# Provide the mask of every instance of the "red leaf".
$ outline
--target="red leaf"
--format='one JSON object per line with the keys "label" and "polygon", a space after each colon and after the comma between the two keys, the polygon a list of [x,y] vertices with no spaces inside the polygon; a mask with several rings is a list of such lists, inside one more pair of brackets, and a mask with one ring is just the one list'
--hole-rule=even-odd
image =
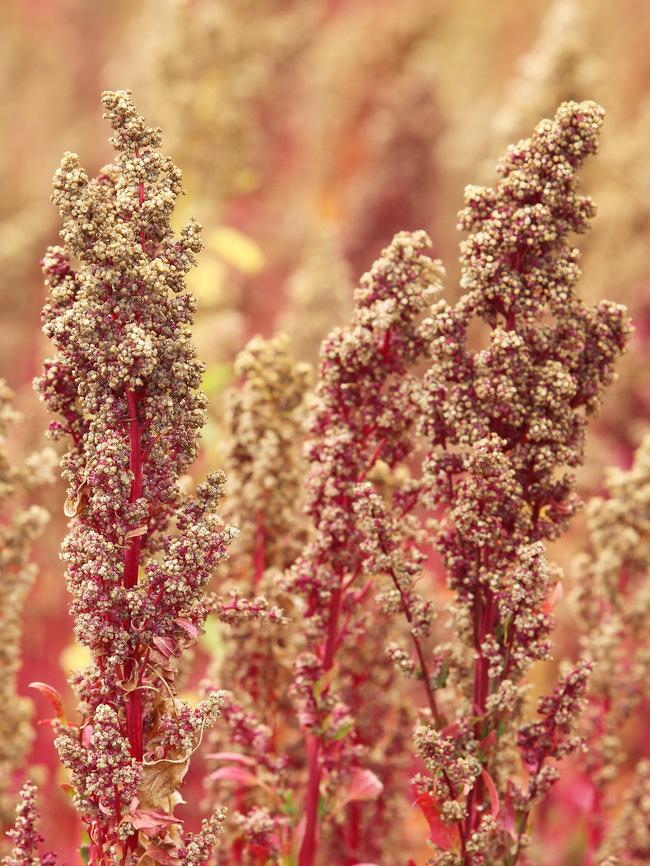
{"label": "red leaf", "polygon": [[503,826],[511,835],[514,839],[516,830],[516,814],[513,802],[512,791],[506,791],[504,802],[504,807],[501,822]]}
{"label": "red leaf", "polygon": [[439,848],[444,851],[451,851],[458,839],[458,831],[456,826],[447,826],[441,819],[438,807],[434,799],[428,793],[422,793],[416,798],[415,803],[421,810],[429,824],[430,836],[431,841]]}
{"label": "red leaf", "polygon": [[28,686],[38,691],[49,700],[55,710],[56,716],[61,722],[65,722],[65,717],[62,699],[60,694],[54,687],[42,682],[32,682]]}
{"label": "red leaf", "polygon": [[223,751],[225,752],[221,752],[209,753],[204,756],[208,759],[233,761],[250,766],[255,766],[256,763],[254,759],[240,753]]}
{"label": "red leaf", "polygon": [[151,830],[155,831],[167,825],[176,824],[181,822],[168,814],[151,809],[138,809],[132,813],[132,824],[135,829],[144,831]]}
{"label": "red leaf", "polygon": [[187,619],[183,618],[177,618],[173,621],[178,625],[194,640],[198,640],[199,636],[199,631],[195,624]]}
{"label": "red leaf", "polygon": [[492,779],[488,772],[483,767],[482,772],[482,776],[488,792],[490,800],[492,816],[495,818],[499,815],[500,807],[499,795]]}
{"label": "red leaf", "polygon": [[154,636],[152,639],[156,647],[163,656],[168,659],[172,655],[174,654],[174,644],[170,639],[166,637]]}
{"label": "red leaf", "polygon": [[227,766],[221,768],[210,774],[208,778],[212,780],[224,780],[233,781],[246,786],[260,785],[261,784],[254,774],[242,767],[232,766]]}
{"label": "red leaf", "polygon": [[445,737],[453,739],[460,731],[460,725],[457,721],[449,724],[440,731],[441,735]]}
{"label": "red leaf", "polygon": [[559,581],[554,587],[544,603],[543,608],[544,613],[549,614],[552,612],[558,602],[563,598],[564,594],[563,584]]}
{"label": "red leaf", "polygon": [[383,784],[377,776],[372,771],[368,770],[356,769],[353,774],[344,796],[344,803],[355,801],[368,800],[375,800],[379,797],[383,790]]}

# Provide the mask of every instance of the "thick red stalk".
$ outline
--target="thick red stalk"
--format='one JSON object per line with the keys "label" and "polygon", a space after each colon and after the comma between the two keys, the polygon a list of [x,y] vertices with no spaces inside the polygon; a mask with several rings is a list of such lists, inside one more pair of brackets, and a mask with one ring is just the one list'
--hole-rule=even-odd
{"label": "thick red stalk", "polygon": [[[133,503],[142,495],[143,481],[142,449],[141,437],[142,433],[138,413],[138,397],[134,391],[127,389],[126,394],[129,416],[129,430],[130,452],[129,466],[132,476],[129,502]],[[132,683],[132,689],[128,694],[126,704],[127,733],[133,757],[140,763],[143,758],[142,710],[141,692],[136,683]],[[142,535],[137,535],[128,539],[125,556],[123,584],[127,589],[135,587],[138,580]],[[127,680],[133,678],[136,671],[136,665],[132,662],[127,673]]]}
{"label": "thick red stalk", "polygon": [[[134,390],[126,388],[125,393],[127,402],[129,431],[129,466],[132,476],[129,499],[129,504],[133,503],[142,496],[143,484],[142,430],[139,414],[140,395]],[[135,661],[128,666],[127,679],[137,679],[127,697],[126,706],[127,735],[131,746],[131,754],[139,763],[143,761],[142,700],[141,692],[138,686],[137,665]],[[137,534],[127,540],[125,556],[123,584],[128,589],[135,587],[138,581],[142,535]],[[138,184],[138,200],[141,207],[145,199],[144,182]],[[144,229],[140,233],[140,244],[144,251],[145,241]]]}

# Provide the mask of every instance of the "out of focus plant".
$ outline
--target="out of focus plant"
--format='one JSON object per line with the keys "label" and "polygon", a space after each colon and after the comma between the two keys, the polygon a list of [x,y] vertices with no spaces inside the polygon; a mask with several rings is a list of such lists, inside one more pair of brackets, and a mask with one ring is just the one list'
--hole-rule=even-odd
{"label": "out of focus plant", "polygon": [[[637,845],[616,830],[606,839],[616,801],[610,792],[626,759],[624,740],[626,725],[646,697],[646,685],[650,671],[650,639],[647,626],[650,613],[650,437],[646,437],[636,454],[634,465],[630,470],[611,469],[606,476],[606,498],[598,497],[589,502],[588,515],[591,549],[578,560],[577,610],[585,631],[583,646],[594,667],[589,689],[586,725],[587,750],[583,761],[591,787],[591,801],[588,813],[588,848],[585,863],[589,866],[600,862],[603,849],[620,851],[621,863],[635,863],[633,848]],[[646,844],[645,851],[650,853],[650,845]]]}
{"label": "out of focus plant", "polygon": [[340,242],[331,228],[321,227],[308,239],[302,260],[287,282],[287,298],[285,308],[279,322],[279,328],[290,337],[292,350],[297,357],[317,367],[321,344],[332,328],[348,320],[352,304],[353,286],[349,265],[344,257]]}
{"label": "out of focus plant", "polygon": [[10,454],[7,441],[10,426],[17,423],[20,417],[12,408],[12,393],[4,381],[0,380],[0,511],[2,518],[0,525],[0,672],[0,827],[8,827],[13,817],[14,801],[11,791],[15,773],[22,770],[33,735],[30,720],[32,713],[32,702],[16,692],[16,677],[20,667],[23,611],[27,595],[33,584],[36,574],[36,567],[30,560],[33,542],[42,531],[48,519],[48,514],[41,506],[25,504],[26,495],[39,485],[51,479],[56,455],[50,450],[30,455],[23,464],[17,464]]}

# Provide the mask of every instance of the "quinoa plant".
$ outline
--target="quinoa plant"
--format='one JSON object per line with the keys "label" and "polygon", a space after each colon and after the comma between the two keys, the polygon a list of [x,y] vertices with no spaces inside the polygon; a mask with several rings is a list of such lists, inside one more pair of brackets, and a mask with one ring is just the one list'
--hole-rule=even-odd
{"label": "quinoa plant", "polygon": [[[350,784],[363,766],[364,747],[349,706],[355,690],[355,645],[363,642],[363,632],[369,627],[362,614],[374,581],[367,570],[366,531],[355,511],[355,502],[363,496],[361,489],[380,459],[391,470],[404,463],[412,449],[412,437],[418,411],[418,383],[413,367],[424,355],[426,343],[419,320],[439,286],[441,267],[427,256],[429,242],[424,232],[399,233],[356,289],[351,324],[334,330],[322,345],[318,387],[307,447],[309,464],[307,512],[313,525],[313,536],[287,576],[290,589],[304,600],[304,626],[309,642],[296,661],[293,688],[307,745],[307,780],[303,800],[305,826],[298,861],[301,866],[314,866],[319,848],[319,815],[321,796],[331,806],[336,789]],[[379,793],[378,780],[366,774],[365,781]]]}
{"label": "quinoa plant", "polygon": [[[539,721],[526,721],[523,678],[533,663],[551,658],[552,604],[559,575],[546,558],[544,544],[561,536],[580,503],[572,470],[582,462],[587,421],[598,409],[604,387],[612,381],[614,363],[624,348],[630,330],[624,308],[605,301],[590,309],[575,295],[579,254],[569,241],[570,232],[584,232],[595,210],[591,199],[578,193],[577,172],[585,158],[596,150],[603,112],[594,102],[561,104],[554,119],[540,122],[531,138],[510,147],[499,166],[500,180],[494,188],[468,187],[459,226],[470,234],[461,246],[463,296],[454,307],[441,300],[429,323],[431,365],[427,373],[422,430],[432,446],[423,468],[430,503],[440,520],[434,537],[454,600],[451,608],[452,642],[440,648],[445,664],[442,719],[429,718],[416,728],[415,747],[427,771],[415,778],[418,802],[429,819],[438,866],[476,866],[490,861],[512,866],[524,858],[530,814],[558,778],[557,761],[580,745],[574,726],[584,704],[591,663],[583,659],[563,673],[554,690],[539,701]],[[476,320],[483,323],[483,348],[471,349],[468,328]]]}
{"label": "quinoa plant", "polygon": [[174,811],[190,756],[220,712],[224,694],[217,691],[193,708],[176,696],[177,659],[198,637],[208,611],[203,589],[236,532],[216,515],[224,481],[221,473],[210,475],[192,497],[180,495],[178,480],[197,456],[197,433],[204,421],[205,398],[199,390],[202,370],[189,337],[195,303],[183,283],[200,247],[200,226],[190,221],[175,238],[169,223],[181,185],[181,173],[159,150],[160,134],[137,115],[129,91],[105,92],[102,99],[117,158],[90,180],[74,154],[66,153],[55,176],[53,198],[63,218],[62,247],[49,248],[42,265],[51,298],[43,312],[44,331],[57,348],[57,358],[47,362],[37,387],[48,408],[57,415],[49,430],[69,445],[61,465],[69,488],[65,509],[71,519],[63,550],[77,639],[91,651],[92,665],[72,676],[79,703],[79,721],[58,720],[56,747],[71,776],[75,803],[89,835],[89,864],[174,860],[187,866],[205,861],[221,828],[224,811],[217,809],[197,835],[183,835]]}
{"label": "quinoa plant", "polygon": [[[582,642],[584,650],[594,665],[583,729],[588,747],[583,758],[584,769],[589,781],[591,805],[587,819],[586,866],[600,863],[604,851],[611,852],[614,845],[626,849],[624,836],[612,820],[617,804],[613,788],[628,758],[624,736],[627,724],[644,701],[650,666],[650,642],[647,625],[650,608],[650,436],[646,436],[636,453],[633,467],[628,470],[611,468],[606,474],[604,496],[595,497],[588,503],[587,518],[590,540],[589,550],[576,561],[577,583],[574,608],[583,629]],[[638,786],[647,785],[647,768],[640,766]],[[643,746],[632,739],[629,746]]]}

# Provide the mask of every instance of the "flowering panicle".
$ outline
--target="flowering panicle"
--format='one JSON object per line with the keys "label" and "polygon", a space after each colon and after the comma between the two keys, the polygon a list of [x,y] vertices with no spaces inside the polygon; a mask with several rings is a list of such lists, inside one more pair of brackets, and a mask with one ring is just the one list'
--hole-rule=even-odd
{"label": "flowering panicle", "polygon": [[588,694],[589,704],[586,721],[587,751],[583,762],[593,788],[593,807],[590,813],[589,852],[592,858],[598,855],[613,804],[607,796],[608,785],[616,781],[625,758],[622,737],[625,724],[644,698],[650,669],[650,642],[647,625],[650,614],[650,436],[646,436],[636,454],[633,467],[629,470],[609,469],[605,479],[606,498],[598,497],[588,502],[587,517],[591,543],[589,552],[581,555],[576,562],[577,581],[575,604],[584,632],[582,644],[594,667]]}
{"label": "flowering panicle", "polygon": [[362,746],[349,708],[355,682],[355,644],[362,644],[363,602],[374,584],[366,569],[368,537],[354,505],[367,494],[364,485],[380,460],[391,470],[401,465],[410,452],[418,405],[419,381],[409,369],[421,358],[426,346],[419,319],[439,285],[440,266],[425,255],[430,243],[424,232],[398,234],[356,289],[354,313],[349,327],[335,329],[322,346],[318,387],[307,449],[309,465],[307,513],[313,523],[314,535],[288,574],[287,583],[292,592],[304,599],[304,625],[307,647],[296,660],[293,690],[298,702],[299,720],[307,735],[308,779],[304,808],[306,824],[299,858],[300,866],[313,865],[318,845],[318,804],[322,792],[327,802],[333,787],[341,786],[357,766]]}
{"label": "flowering panicle", "polygon": [[50,853],[39,855],[38,850],[44,839],[36,828],[38,813],[36,807],[36,786],[28,780],[21,789],[19,802],[17,806],[14,825],[7,835],[13,844],[13,848],[2,860],[2,866],[56,866],[56,857]]}
{"label": "flowering panicle", "polygon": [[[513,865],[520,857],[529,810],[551,784],[556,771],[549,763],[577,745],[572,731],[583,702],[589,665],[580,662],[540,704],[541,722],[520,727],[523,705],[522,677],[533,662],[549,658],[552,602],[558,573],[545,559],[543,543],[561,535],[579,504],[574,476],[565,471],[582,463],[587,419],[598,409],[604,387],[612,381],[614,363],[623,350],[630,330],[623,307],[604,301],[590,309],[575,296],[579,253],[568,242],[570,232],[583,232],[595,209],[590,199],[577,193],[577,171],[586,157],[596,150],[603,112],[595,103],[561,104],[554,119],[540,122],[531,138],[511,147],[499,166],[501,178],[495,188],[468,187],[459,226],[470,233],[461,246],[463,296],[454,307],[439,301],[428,324],[432,365],[426,375],[422,430],[433,446],[424,467],[430,505],[441,515],[436,540],[454,596],[452,620],[459,642],[443,650],[455,699],[455,719],[444,727],[427,721],[416,735],[416,747],[434,778],[418,780],[423,806],[441,816],[446,833],[433,839],[442,851],[436,862],[468,866],[492,859]],[[468,331],[476,318],[483,323],[480,348],[472,350]],[[530,776],[526,789],[511,781],[522,761]]]}
{"label": "flowering panicle", "polygon": [[[287,818],[281,814],[283,791],[295,787],[287,778],[289,762],[285,753],[298,736],[294,710],[287,698],[296,646],[292,630],[265,627],[286,624],[293,611],[292,599],[280,586],[282,572],[292,564],[305,540],[305,521],[302,512],[302,485],[304,466],[301,447],[304,436],[307,391],[311,370],[307,364],[294,361],[288,351],[288,338],[279,335],[270,340],[254,337],[234,361],[238,383],[228,393],[226,420],[228,439],[229,512],[241,527],[230,565],[231,596],[219,601],[216,616],[233,628],[224,635],[224,648],[213,662],[209,678],[236,692],[224,704],[223,715],[228,729],[213,732],[209,741],[217,756],[234,745],[246,751],[234,761],[244,760],[259,782],[241,797],[232,822],[236,835],[233,845],[276,852],[281,851],[282,830]],[[210,782],[216,786],[238,778],[229,778],[228,766],[216,769]],[[249,601],[246,592],[262,593]]]}
{"label": "flowering panicle", "polygon": [[32,738],[32,733],[29,721],[32,710],[32,702],[16,693],[16,678],[20,665],[20,646],[22,635],[22,614],[27,594],[35,580],[36,568],[29,561],[32,544],[42,531],[48,519],[47,511],[37,505],[21,507],[20,500],[28,492],[40,484],[50,480],[56,457],[51,449],[29,456],[23,465],[17,466],[8,453],[6,440],[9,426],[20,418],[11,407],[12,393],[4,381],[0,379],[0,510],[3,518],[0,524],[0,646],[0,827],[8,826],[12,818],[15,803],[10,791],[13,773],[21,768]]}
{"label": "flowering panicle", "polygon": [[[91,864],[105,863],[106,857],[139,858],[154,845],[176,852],[183,843],[172,813],[191,752],[219,712],[220,693],[198,708],[199,720],[175,695],[176,658],[197,639],[207,615],[203,589],[235,533],[216,514],[225,479],[218,472],[199,485],[193,498],[181,496],[178,480],[197,456],[197,433],[204,421],[205,399],[198,389],[203,368],[194,353],[190,333],[195,303],[184,289],[184,278],[201,246],[199,225],[190,221],[175,238],[169,223],[182,182],[179,169],[157,150],[161,136],[136,113],[129,91],[115,91],[102,96],[117,156],[91,180],[74,154],[66,154],[55,176],[53,198],[63,218],[63,246],[49,249],[42,263],[51,298],[43,312],[44,331],[59,351],[55,360],[47,362],[37,386],[46,404],[59,417],[50,427],[55,438],[67,437],[70,446],[61,466],[69,487],[65,510],[72,519],[63,550],[77,638],[92,651],[92,666],[74,677],[82,716],[81,726],[61,725],[56,747],[72,773],[76,802],[89,829]],[[143,816],[142,809],[155,811],[156,820]]]}

